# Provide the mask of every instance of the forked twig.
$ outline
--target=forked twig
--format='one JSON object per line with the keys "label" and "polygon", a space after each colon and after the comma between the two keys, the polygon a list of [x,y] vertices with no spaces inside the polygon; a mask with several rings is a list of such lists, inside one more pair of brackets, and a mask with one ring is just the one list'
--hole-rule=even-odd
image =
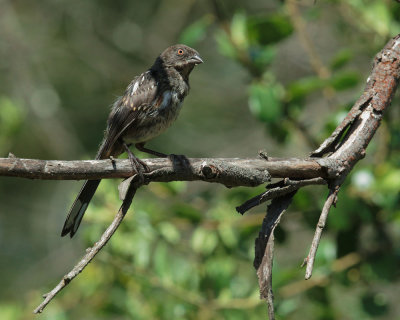
{"label": "forked twig", "polygon": [[237,212],[243,215],[246,212],[252,208],[272,199],[283,196],[296,190],[302,187],[310,185],[323,185],[327,183],[325,179],[321,178],[317,178],[300,180],[292,180],[287,178],[275,184],[271,184],[267,186],[268,190],[248,200],[244,203],[236,208]]}
{"label": "forked twig", "polygon": [[93,247],[86,250],[86,253],[70,272],[66,274],[54,289],[44,295],[43,294],[44,300],[34,311],[35,314],[41,313],[51,300],[64,288],[87,266],[96,255],[106,244],[110,239],[121,223],[127,212],[132,202],[134,196],[138,187],[134,178],[129,187],[122,204],[116,215],[114,219],[107,229],[103,233],[99,241],[96,242]]}

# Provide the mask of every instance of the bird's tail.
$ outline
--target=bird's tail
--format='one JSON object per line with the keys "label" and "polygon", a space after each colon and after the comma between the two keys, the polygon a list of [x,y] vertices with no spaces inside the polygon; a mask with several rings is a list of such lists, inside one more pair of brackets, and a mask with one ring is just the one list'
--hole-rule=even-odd
{"label": "bird's tail", "polygon": [[101,181],[102,180],[87,180],[84,184],[80,191],[69,212],[64,224],[61,234],[63,236],[70,234],[71,239],[76,232],[80,224],[84,214],[90,201],[95,193],[97,188]]}

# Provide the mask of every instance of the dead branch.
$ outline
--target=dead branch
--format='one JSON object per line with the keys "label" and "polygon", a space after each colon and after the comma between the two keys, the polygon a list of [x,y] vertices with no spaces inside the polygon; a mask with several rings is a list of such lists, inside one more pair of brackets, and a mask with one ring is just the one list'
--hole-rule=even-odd
{"label": "dead branch", "polygon": [[312,185],[323,185],[327,183],[323,178],[318,178],[299,180],[291,180],[288,177],[278,183],[267,185],[267,191],[248,200],[240,206],[236,207],[237,212],[243,214],[247,211],[254,207],[259,205],[269,200],[279,197],[297,190],[302,187]]}
{"label": "dead branch", "polygon": [[83,270],[91,261],[97,254],[107,243],[110,239],[121,223],[127,212],[132,202],[134,196],[139,186],[134,178],[131,182],[125,197],[121,206],[114,219],[108,228],[104,232],[100,238],[100,240],[96,242],[92,248],[87,248],[86,253],[70,272],[65,275],[55,288],[43,296],[44,300],[34,311],[34,313],[41,313],[51,300],[64,288],[78,275],[83,271]]}
{"label": "dead branch", "polygon": [[[236,158],[186,158],[184,163],[180,162],[173,162],[168,159],[158,158],[154,159],[142,159],[150,167],[150,173],[144,175],[148,182],[192,181],[196,180],[219,183],[230,186],[256,186],[266,182],[271,177],[281,178],[285,177],[307,179],[319,177],[326,178],[333,178],[339,171],[341,163],[330,162],[320,159],[290,159],[268,158],[268,160],[257,158],[240,159]],[[33,179],[56,180],[67,180],[125,178],[130,177],[135,173],[129,160],[95,160],[73,161],[23,159],[13,157],[9,158],[0,158],[0,176],[7,176]]]}
{"label": "dead branch", "polygon": [[[330,207],[336,203],[339,188],[349,173],[360,159],[364,158],[368,145],[378,128],[382,119],[384,111],[390,106],[391,101],[400,79],[400,34],[390,41],[375,58],[372,71],[363,94],[354,105],[346,117],[329,138],[324,141],[319,148],[312,153],[313,158],[326,156],[324,160],[330,163],[337,161],[341,163],[335,178],[329,180],[330,193],[322,210],[308,257],[304,260],[307,264],[306,273],[306,279],[310,279],[317,250],[323,229],[325,226]],[[274,311],[271,305],[273,294],[270,285],[272,281],[270,273],[264,273],[263,277],[259,276],[260,296],[266,300],[270,319],[274,319]],[[271,267],[273,254],[269,250],[265,250],[262,260],[268,261],[266,270]],[[250,200],[247,206],[256,203],[261,203],[262,196],[268,192]],[[281,201],[282,208],[288,200],[284,197]],[[281,198],[275,198],[272,203],[276,203]],[[258,275],[260,270],[259,266],[255,265]],[[243,210],[247,208],[244,204]]]}
{"label": "dead branch", "polygon": [[305,279],[307,280],[310,279],[312,274],[315,258],[320,241],[322,232],[325,227],[328,215],[331,207],[336,203],[338,191],[339,191],[339,187],[334,188],[336,189],[331,190],[325,203],[322,210],[316,229],[309,253],[306,259],[306,265],[307,263]]}

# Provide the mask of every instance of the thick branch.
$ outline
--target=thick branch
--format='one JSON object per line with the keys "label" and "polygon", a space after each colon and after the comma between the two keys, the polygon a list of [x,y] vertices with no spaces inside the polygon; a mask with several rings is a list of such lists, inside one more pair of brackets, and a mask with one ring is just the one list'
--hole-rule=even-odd
{"label": "thick branch", "polygon": [[[206,158],[186,158],[184,163],[174,163],[167,159],[144,159],[151,172],[145,175],[147,182],[191,181],[200,180],[210,182],[217,182],[229,186],[257,186],[270,180],[270,176],[275,177],[285,177],[309,179],[319,177],[328,178],[334,176],[338,169],[338,163],[323,162],[318,159],[283,159],[271,158],[267,160],[258,158],[241,159],[237,158],[218,158],[214,159]],[[0,158],[0,176],[9,176],[33,179],[60,180],[100,179],[111,178],[127,178],[134,174],[129,160],[101,160],[67,161],[45,160],[10,158]]]}

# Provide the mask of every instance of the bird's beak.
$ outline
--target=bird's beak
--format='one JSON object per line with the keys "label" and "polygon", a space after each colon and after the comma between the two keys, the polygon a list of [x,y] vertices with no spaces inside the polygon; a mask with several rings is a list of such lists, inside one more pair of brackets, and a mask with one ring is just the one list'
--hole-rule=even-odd
{"label": "bird's beak", "polygon": [[196,64],[195,65],[203,63],[203,61],[199,55],[197,54],[195,54],[195,55],[191,57],[189,61],[192,63]]}

